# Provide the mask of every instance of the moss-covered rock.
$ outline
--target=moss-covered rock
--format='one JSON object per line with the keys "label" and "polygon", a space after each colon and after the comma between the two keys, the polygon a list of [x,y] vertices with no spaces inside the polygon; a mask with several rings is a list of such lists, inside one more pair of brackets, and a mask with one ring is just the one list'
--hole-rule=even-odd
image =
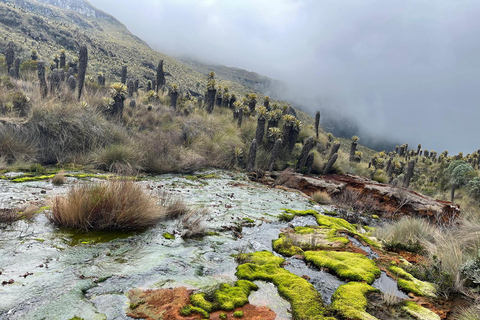
{"label": "moss-covered rock", "polygon": [[441,317],[432,311],[421,306],[412,301],[405,301],[404,304],[403,310],[416,319],[421,320],[439,320],[442,318]]}
{"label": "moss-covered rock", "polygon": [[397,284],[400,289],[406,292],[410,292],[414,294],[419,296],[436,297],[436,288],[434,284],[427,282],[422,281],[417,279],[403,269],[399,267],[395,266],[390,266],[389,269],[390,272],[397,277]]}
{"label": "moss-covered rock", "polygon": [[205,293],[194,294],[190,297],[190,301],[193,306],[200,308],[209,313],[219,310],[229,311],[239,307],[241,307],[248,303],[248,297],[252,291],[257,290],[258,286],[251,282],[246,280],[238,280],[233,287],[227,284],[222,284],[219,289],[214,292],[211,301],[208,301]]}
{"label": "moss-covered rock", "polygon": [[318,227],[296,227],[293,232],[283,233],[280,234],[278,240],[273,240],[272,244],[273,248],[276,252],[285,256],[304,255],[304,250],[331,249],[340,249],[345,247],[350,241],[345,237],[337,235],[336,230],[326,229],[322,229]]}
{"label": "moss-covered rock", "polygon": [[358,282],[351,282],[344,285],[341,285],[335,292],[332,297],[332,308],[345,318],[349,319],[372,320],[376,320],[376,318],[366,312],[368,302],[366,297],[367,293],[380,291],[367,284]]}
{"label": "moss-covered rock", "polygon": [[374,281],[377,276],[380,276],[381,272],[379,268],[376,266],[375,262],[361,254],[348,252],[322,251],[309,251],[305,252],[305,260],[311,262],[319,268],[328,268],[333,273],[341,278],[356,281],[364,281],[370,284]]}
{"label": "moss-covered rock", "polygon": [[272,246],[275,252],[288,257],[296,255],[302,255],[303,257],[303,251],[300,247],[295,246],[289,238],[287,238],[285,234],[280,234],[278,239],[272,241]]}
{"label": "moss-covered rock", "polygon": [[313,320],[328,319],[334,319],[325,317],[326,309],[320,295],[310,283],[304,279],[286,270],[280,266],[285,260],[267,251],[253,253],[248,255],[248,262],[238,266],[236,274],[238,278],[252,281],[257,280],[261,280],[271,282],[276,285],[280,295],[286,299],[291,303],[293,319],[309,319]]}
{"label": "moss-covered rock", "polygon": [[330,229],[333,235],[337,235],[341,232],[345,232],[350,234],[356,237],[365,243],[373,247],[381,248],[381,243],[357,231],[356,226],[350,223],[343,219],[339,218],[322,215],[314,210],[300,210],[284,209],[284,216],[291,217],[292,220],[295,215],[305,216],[303,215],[312,215],[316,218],[317,222],[321,228],[325,228]]}

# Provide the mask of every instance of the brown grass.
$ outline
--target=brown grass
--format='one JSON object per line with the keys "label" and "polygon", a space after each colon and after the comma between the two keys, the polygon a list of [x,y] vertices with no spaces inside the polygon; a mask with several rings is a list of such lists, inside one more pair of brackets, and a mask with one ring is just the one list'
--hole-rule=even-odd
{"label": "brown grass", "polygon": [[25,219],[29,220],[33,218],[36,213],[38,213],[39,206],[29,206],[29,207],[19,208],[8,208],[0,209],[0,224],[7,224],[5,225],[11,224],[19,220]]}
{"label": "brown grass", "polygon": [[63,169],[56,174],[55,175],[52,179],[52,184],[57,186],[65,184],[65,180],[66,180]]}
{"label": "brown grass", "polygon": [[332,202],[332,200],[330,196],[327,192],[323,191],[316,191],[312,196],[313,201],[314,201],[319,204],[326,205],[331,204]]}
{"label": "brown grass", "polygon": [[106,181],[108,182],[82,184],[72,187],[68,194],[64,197],[58,197],[53,200],[52,212],[48,216],[51,221],[60,226],[85,230],[95,229],[100,230],[112,229],[123,230],[139,230],[148,228],[166,216],[165,211],[161,207],[157,205],[155,199],[143,189],[141,185],[132,181],[118,180]]}

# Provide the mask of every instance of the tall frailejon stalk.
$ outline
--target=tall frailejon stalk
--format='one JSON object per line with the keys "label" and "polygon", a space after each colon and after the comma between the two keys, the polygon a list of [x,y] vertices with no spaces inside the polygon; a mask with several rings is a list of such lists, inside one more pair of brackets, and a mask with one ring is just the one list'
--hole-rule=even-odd
{"label": "tall frailejon stalk", "polygon": [[255,166],[257,149],[257,143],[256,139],[253,139],[249,152],[248,157],[247,171],[251,172],[254,170]]}
{"label": "tall frailejon stalk", "polygon": [[317,111],[315,118],[315,127],[316,137],[318,140],[319,136],[319,130],[320,118],[321,116],[320,111]]}
{"label": "tall frailejon stalk", "polygon": [[412,160],[408,163],[407,172],[404,177],[403,183],[403,187],[408,188],[410,183],[410,181],[413,175],[414,171],[415,164],[415,160]]}
{"label": "tall frailejon stalk", "polygon": [[338,153],[334,153],[329,159],[323,171],[324,176],[325,175],[328,174],[331,170],[338,157]]}
{"label": "tall frailejon stalk", "polygon": [[51,73],[50,76],[50,92],[52,95],[59,91],[60,87],[60,80],[61,82],[60,75],[58,69],[55,68]]}
{"label": "tall frailejon stalk", "polygon": [[20,58],[16,58],[15,60],[14,67],[14,76],[17,80],[19,78],[20,74]]}
{"label": "tall frailejon stalk", "polygon": [[275,163],[276,160],[281,150],[282,146],[282,141],[281,139],[277,139],[274,144],[272,150],[272,152],[269,166],[269,170],[270,172],[273,171]]}
{"label": "tall frailejon stalk", "polygon": [[175,111],[176,109],[178,97],[179,96],[178,85],[176,84],[172,84],[170,90],[170,107],[172,107]]}
{"label": "tall frailejon stalk", "polygon": [[[165,74],[163,68],[164,60],[160,60],[156,71],[156,91],[158,94],[159,89],[166,85]],[[155,91],[155,87],[154,85],[154,89]]]}
{"label": "tall frailejon stalk", "polygon": [[262,143],[265,132],[265,126],[266,122],[267,110],[265,107],[259,107],[257,113],[258,115],[256,133],[256,139],[258,144],[261,145]]}
{"label": "tall frailejon stalk", "polygon": [[40,92],[43,99],[44,98],[46,97],[48,93],[48,89],[47,84],[45,77],[45,64],[43,61],[39,61],[37,64],[37,73],[39,81],[40,88]]}
{"label": "tall frailejon stalk", "polygon": [[208,113],[212,113],[214,108],[215,102],[216,93],[215,80],[215,74],[214,72],[210,72],[208,78],[207,88],[206,101],[206,105],[207,111]]}
{"label": "tall frailejon stalk", "polygon": [[357,144],[359,140],[359,137],[357,136],[353,136],[351,145],[349,161],[352,162],[356,161],[355,160],[355,156],[357,149]]}
{"label": "tall frailejon stalk", "polygon": [[7,68],[7,69],[8,74],[13,66],[13,65],[15,57],[15,45],[11,40],[7,45],[5,53],[5,60]]}
{"label": "tall frailejon stalk", "polygon": [[268,110],[266,111],[270,111],[270,98],[269,96],[265,96],[264,101],[264,107]]}
{"label": "tall frailejon stalk", "polygon": [[85,79],[87,66],[88,62],[88,51],[86,46],[81,46],[79,52],[79,57],[78,78],[78,100],[80,100],[82,93]]}
{"label": "tall frailejon stalk", "polygon": [[313,148],[315,143],[313,137],[309,137],[306,141],[302,149],[299,159],[297,163],[296,170],[299,172],[306,171],[305,169],[306,165],[309,155],[310,152]]}
{"label": "tall frailejon stalk", "polygon": [[127,66],[123,66],[121,72],[121,82],[122,84],[126,84],[127,78],[127,73],[128,69]]}
{"label": "tall frailejon stalk", "polygon": [[61,50],[60,55],[59,67],[62,69],[65,67],[66,63],[66,55],[65,50]]}

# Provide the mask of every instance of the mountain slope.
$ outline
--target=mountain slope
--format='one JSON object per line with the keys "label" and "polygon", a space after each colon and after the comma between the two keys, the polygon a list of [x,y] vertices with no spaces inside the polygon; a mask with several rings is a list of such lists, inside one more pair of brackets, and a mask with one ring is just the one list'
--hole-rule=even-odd
{"label": "mountain slope", "polygon": [[[207,83],[205,75],[178,61],[171,57],[152,50],[146,43],[128,31],[124,25],[113,17],[93,7],[87,0],[26,0],[20,1],[0,0],[0,54],[4,50],[7,43],[12,40],[16,46],[16,55],[21,57],[22,61],[29,59],[32,50],[37,50],[40,60],[47,61],[47,66],[61,49],[67,50],[67,61],[75,59],[77,55],[77,49],[80,44],[86,44],[89,49],[89,65],[86,73],[94,76],[99,72],[103,72],[106,76],[108,81],[119,81],[121,69],[124,65],[128,65],[129,76],[137,78],[144,82],[148,79],[154,79],[156,65],[161,58],[165,61],[164,66],[166,73],[167,83],[176,83],[184,91],[188,90],[195,95],[203,95]],[[230,90],[242,95],[254,91],[236,83],[219,77],[219,84],[228,86]],[[256,92],[259,97],[263,97],[262,93]]]}

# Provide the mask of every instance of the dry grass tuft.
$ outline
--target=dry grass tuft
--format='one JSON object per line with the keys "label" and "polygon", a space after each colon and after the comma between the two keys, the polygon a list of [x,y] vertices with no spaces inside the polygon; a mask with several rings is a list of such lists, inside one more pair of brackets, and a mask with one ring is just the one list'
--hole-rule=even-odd
{"label": "dry grass tuft", "polygon": [[327,192],[323,191],[316,191],[312,196],[313,201],[314,201],[319,204],[326,205],[331,204],[332,202],[332,200],[330,196]]}
{"label": "dry grass tuft", "polygon": [[63,169],[56,174],[55,175],[52,179],[52,184],[58,186],[65,184],[65,180],[66,180]]}
{"label": "dry grass tuft", "polygon": [[33,218],[36,213],[38,213],[39,207],[37,206],[28,206],[30,207],[18,208],[6,208],[0,209],[0,224],[4,224],[6,225],[11,224],[19,220],[23,220],[24,219],[29,220]]}
{"label": "dry grass tuft", "polygon": [[114,229],[121,230],[139,230],[148,228],[166,216],[165,212],[161,207],[157,205],[155,199],[143,189],[141,185],[132,181],[118,180],[106,181],[108,182],[82,184],[72,187],[68,194],[64,197],[58,197],[53,200],[52,212],[48,216],[51,221],[60,226],[85,230],[95,229],[100,230]]}

